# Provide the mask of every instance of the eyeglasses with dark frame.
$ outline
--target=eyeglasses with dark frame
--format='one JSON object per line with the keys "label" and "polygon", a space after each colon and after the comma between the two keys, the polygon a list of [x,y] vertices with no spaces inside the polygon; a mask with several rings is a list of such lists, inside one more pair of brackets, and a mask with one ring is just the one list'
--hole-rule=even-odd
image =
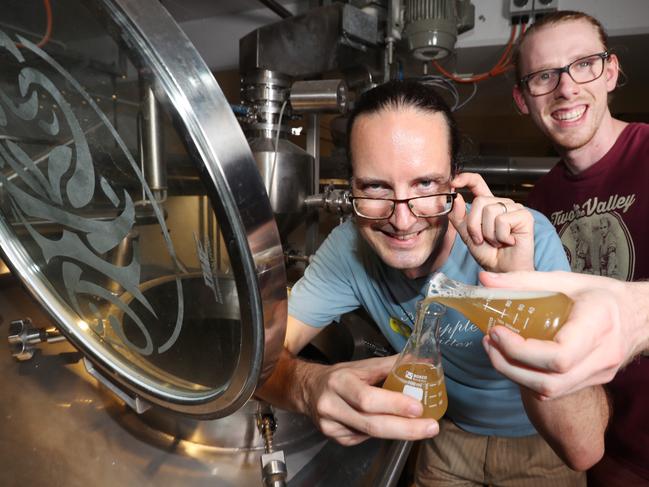
{"label": "eyeglasses with dark frame", "polygon": [[402,199],[359,197],[352,196],[350,199],[355,214],[360,217],[371,220],[381,220],[390,218],[394,213],[397,203],[406,203],[414,216],[421,218],[430,218],[442,216],[448,214],[452,209],[457,193],[453,192],[448,192]]}
{"label": "eyeglasses with dark frame", "polygon": [[574,82],[578,84],[584,84],[589,83],[601,77],[603,73],[605,61],[610,57],[609,51],[605,51],[580,58],[560,68],[545,69],[531,73],[520,78],[520,85],[525,87],[531,96],[542,96],[550,93],[558,87],[562,74],[567,73]]}

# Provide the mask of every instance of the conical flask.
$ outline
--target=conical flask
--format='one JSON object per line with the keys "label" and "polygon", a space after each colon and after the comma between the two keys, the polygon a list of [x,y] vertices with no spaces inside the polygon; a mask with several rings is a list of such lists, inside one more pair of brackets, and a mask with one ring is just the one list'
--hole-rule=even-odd
{"label": "conical flask", "polygon": [[421,401],[424,407],[423,417],[439,420],[447,409],[448,401],[441,360],[441,354],[439,344],[439,327],[440,319],[445,311],[444,307],[434,303],[419,301],[417,305],[417,312],[414,329],[391,372],[384,383],[383,388],[403,393]]}
{"label": "conical flask", "polygon": [[551,340],[566,320],[574,302],[563,293],[547,291],[520,291],[508,289],[493,289],[464,284],[449,278],[442,273],[437,273],[431,278],[425,302],[437,302],[456,309],[472,322],[486,334],[495,325],[504,326],[526,338],[544,339]]}

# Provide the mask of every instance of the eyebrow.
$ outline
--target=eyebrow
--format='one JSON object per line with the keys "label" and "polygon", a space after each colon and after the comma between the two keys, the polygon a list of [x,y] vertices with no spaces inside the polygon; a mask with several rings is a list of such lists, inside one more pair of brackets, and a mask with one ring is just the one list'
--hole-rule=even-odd
{"label": "eyebrow", "polygon": [[435,173],[429,174],[415,179],[413,182],[420,182],[425,180],[429,180],[441,185],[449,183],[451,179],[450,175]]}
{"label": "eyebrow", "polygon": [[357,177],[353,177],[352,180],[356,185],[361,185],[365,186],[375,184],[389,185],[387,181],[376,178],[369,177],[365,178]]}
{"label": "eyebrow", "polygon": [[[447,184],[449,183],[451,179],[449,175],[443,175],[438,173],[429,174],[420,176],[410,181],[410,184],[412,184],[430,180],[440,185]],[[368,177],[353,177],[352,180],[358,185],[364,185],[381,184],[387,186],[392,186],[388,181],[378,178]]]}
{"label": "eyebrow", "polygon": [[571,61],[564,65],[559,67],[553,66],[555,67],[543,67],[530,71],[530,74],[538,73],[538,72],[550,70],[555,70],[560,69],[565,66],[573,63],[578,60],[591,57],[607,50],[603,48],[595,52],[591,52],[590,54],[581,54],[574,57]]}

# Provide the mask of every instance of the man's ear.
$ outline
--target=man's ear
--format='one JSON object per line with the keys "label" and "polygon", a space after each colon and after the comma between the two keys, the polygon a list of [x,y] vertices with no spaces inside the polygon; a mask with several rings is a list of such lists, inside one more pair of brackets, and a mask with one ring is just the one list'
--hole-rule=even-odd
{"label": "man's ear", "polygon": [[617,85],[618,78],[620,70],[619,60],[615,54],[611,54],[609,58],[605,63],[604,70],[604,74],[606,81],[607,89],[609,93],[613,91]]}
{"label": "man's ear", "polygon": [[513,86],[512,94],[516,105],[522,114],[528,115],[529,111],[521,89],[518,84]]}

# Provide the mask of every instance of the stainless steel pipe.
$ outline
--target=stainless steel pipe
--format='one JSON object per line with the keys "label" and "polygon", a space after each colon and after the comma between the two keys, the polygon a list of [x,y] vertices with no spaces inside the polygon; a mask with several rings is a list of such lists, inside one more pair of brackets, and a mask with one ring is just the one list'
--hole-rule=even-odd
{"label": "stainless steel pipe", "polygon": [[317,80],[297,81],[292,84],[289,98],[293,112],[298,113],[326,112],[333,113],[346,113],[348,106],[347,86],[345,81],[340,79],[330,79],[328,80]]}

